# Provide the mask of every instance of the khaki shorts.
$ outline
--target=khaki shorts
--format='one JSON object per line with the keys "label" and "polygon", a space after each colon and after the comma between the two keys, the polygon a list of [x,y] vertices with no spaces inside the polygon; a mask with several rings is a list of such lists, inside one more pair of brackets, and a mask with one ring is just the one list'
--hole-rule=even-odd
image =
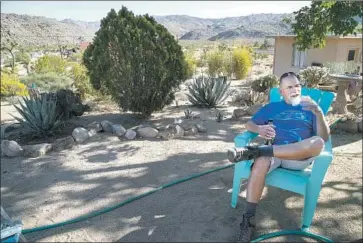
{"label": "khaki shorts", "polygon": [[[303,170],[310,166],[314,161],[315,159],[315,157],[310,158],[305,160],[283,160],[278,158],[272,157],[270,159],[270,167],[268,173],[280,167],[283,168],[293,170]],[[252,169],[252,167],[254,163],[252,163],[251,167]]]}

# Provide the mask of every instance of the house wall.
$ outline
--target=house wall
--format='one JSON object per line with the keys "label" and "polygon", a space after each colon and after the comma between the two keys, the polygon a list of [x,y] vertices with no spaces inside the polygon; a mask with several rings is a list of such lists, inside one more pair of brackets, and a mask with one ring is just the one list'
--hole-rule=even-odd
{"label": "house wall", "polygon": [[362,50],[362,39],[357,38],[355,39],[341,39],[329,38],[327,39],[325,47],[321,49],[320,48],[310,49],[307,52],[305,67],[295,67],[292,65],[294,37],[277,37],[275,40],[274,61],[273,72],[276,76],[280,77],[283,73],[291,71],[296,72],[309,66],[311,66],[312,62],[317,62],[323,64],[327,62],[346,62],[348,55],[348,49],[357,49],[358,53],[356,55],[356,62],[360,64],[362,72],[362,65],[359,61],[359,55]]}

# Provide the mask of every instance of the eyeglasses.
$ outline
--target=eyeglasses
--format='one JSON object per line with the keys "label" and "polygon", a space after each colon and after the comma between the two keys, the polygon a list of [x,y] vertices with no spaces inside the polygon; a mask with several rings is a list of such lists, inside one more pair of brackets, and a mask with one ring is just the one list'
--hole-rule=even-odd
{"label": "eyeglasses", "polygon": [[282,80],[282,79],[288,77],[288,76],[292,76],[296,77],[300,82],[300,76],[294,72],[285,72],[287,73],[283,73],[280,78],[280,84]]}

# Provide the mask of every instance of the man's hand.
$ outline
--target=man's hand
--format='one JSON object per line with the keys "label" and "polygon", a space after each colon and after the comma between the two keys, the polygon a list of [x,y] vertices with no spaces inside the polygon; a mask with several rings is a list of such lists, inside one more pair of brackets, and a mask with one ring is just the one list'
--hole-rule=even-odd
{"label": "man's hand", "polygon": [[260,136],[265,139],[271,139],[275,137],[276,133],[274,129],[275,126],[273,125],[262,125],[258,126],[258,132],[259,136]]}
{"label": "man's hand", "polygon": [[301,105],[303,110],[307,110],[312,112],[313,114],[317,116],[319,115],[323,115],[323,112],[317,103],[308,96],[302,96],[300,105]]}

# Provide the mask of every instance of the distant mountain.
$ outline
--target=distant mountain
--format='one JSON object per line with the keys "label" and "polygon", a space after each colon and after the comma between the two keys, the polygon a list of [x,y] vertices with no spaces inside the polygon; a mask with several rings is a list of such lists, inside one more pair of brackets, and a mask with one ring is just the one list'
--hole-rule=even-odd
{"label": "distant mountain", "polygon": [[[267,35],[284,34],[291,34],[291,28],[286,24],[282,23],[282,19],[291,14],[255,14],[246,16],[214,19],[200,18],[183,15],[155,16],[156,21],[163,25],[177,38],[183,40],[211,40],[240,38],[262,38]],[[60,21],[50,18],[35,16],[1,13],[1,38],[4,39],[10,34],[21,44],[26,45],[54,45],[60,43],[77,43],[78,38],[81,37],[86,41],[91,41],[95,33],[100,28],[100,22],[90,22],[67,19]]]}

